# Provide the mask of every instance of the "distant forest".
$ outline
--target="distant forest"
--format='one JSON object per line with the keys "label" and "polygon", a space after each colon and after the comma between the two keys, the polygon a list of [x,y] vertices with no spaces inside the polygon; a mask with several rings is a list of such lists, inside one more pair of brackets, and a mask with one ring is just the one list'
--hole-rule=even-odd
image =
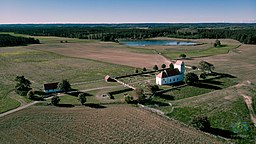
{"label": "distant forest", "polygon": [[256,44],[256,24],[228,23],[219,23],[179,24],[155,24],[150,24],[39,24],[17,25],[0,25],[0,32],[12,32],[22,34],[27,34],[33,36],[54,36],[75,38],[84,39],[95,39],[105,41],[116,41],[119,39],[141,39],[157,37],[189,38],[195,39],[206,38],[211,38],[216,39],[225,38],[229,38],[237,40],[245,44]]}
{"label": "distant forest", "polygon": [[41,42],[37,39],[32,38],[18,37],[7,34],[0,34],[0,47],[13,46],[17,46],[31,44],[38,44]]}

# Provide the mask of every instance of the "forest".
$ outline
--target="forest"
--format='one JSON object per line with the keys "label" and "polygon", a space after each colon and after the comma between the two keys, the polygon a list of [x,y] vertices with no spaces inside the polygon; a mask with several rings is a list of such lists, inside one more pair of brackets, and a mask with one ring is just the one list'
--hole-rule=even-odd
{"label": "forest", "polygon": [[0,34],[0,47],[15,46],[25,45],[30,44],[40,44],[40,41],[37,39],[32,38],[18,37],[7,34]]}
{"label": "forest", "polygon": [[84,39],[95,39],[105,41],[116,41],[119,39],[143,39],[157,37],[189,38],[195,39],[206,38],[212,38],[216,39],[223,38],[229,38],[237,40],[245,44],[256,44],[256,24],[230,23],[209,23],[187,24],[151,24],[146,24],[39,24],[17,25],[0,25],[0,32],[12,32],[20,34],[27,34],[33,36],[54,36],[75,38]]}

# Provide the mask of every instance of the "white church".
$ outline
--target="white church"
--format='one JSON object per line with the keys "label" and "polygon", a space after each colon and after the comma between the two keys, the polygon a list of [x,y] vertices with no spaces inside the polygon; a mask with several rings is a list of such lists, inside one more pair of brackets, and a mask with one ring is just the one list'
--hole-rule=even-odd
{"label": "white church", "polygon": [[185,65],[183,61],[178,60],[174,65],[174,69],[168,69],[163,71],[157,75],[156,76],[156,84],[159,85],[164,85],[171,84],[183,81],[184,79]]}

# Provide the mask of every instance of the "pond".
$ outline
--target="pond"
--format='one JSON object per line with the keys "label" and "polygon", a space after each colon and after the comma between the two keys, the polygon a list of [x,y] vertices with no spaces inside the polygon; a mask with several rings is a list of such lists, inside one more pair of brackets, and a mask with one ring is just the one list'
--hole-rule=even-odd
{"label": "pond", "polygon": [[194,42],[184,41],[166,40],[120,40],[119,43],[129,46],[184,46],[195,45],[198,43]]}

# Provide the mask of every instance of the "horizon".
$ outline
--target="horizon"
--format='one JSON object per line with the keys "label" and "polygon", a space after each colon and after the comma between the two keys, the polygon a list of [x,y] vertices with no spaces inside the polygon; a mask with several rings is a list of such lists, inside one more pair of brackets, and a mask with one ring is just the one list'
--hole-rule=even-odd
{"label": "horizon", "polygon": [[142,0],[138,1],[134,0],[127,1],[123,0],[122,1],[114,0],[77,0],[72,2],[68,0],[56,1],[46,0],[42,1],[38,0],[1,0],[0,13],[3,13],[0,17],[0,24],[112,24],[135,23],[256,23],[256,1],[252,0],[227,0],[223,1],[219,0],[211,1],[199,0],[195,1],[191,0],[174,0],[170,1],[166,0]]}

